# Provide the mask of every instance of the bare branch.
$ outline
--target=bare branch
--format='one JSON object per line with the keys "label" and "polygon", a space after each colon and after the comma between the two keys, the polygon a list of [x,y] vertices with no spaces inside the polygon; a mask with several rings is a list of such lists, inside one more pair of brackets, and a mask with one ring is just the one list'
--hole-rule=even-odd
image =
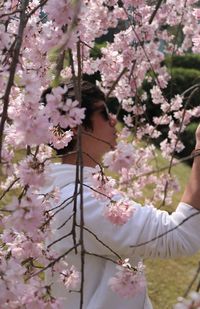
{"label": "bare branch", "polygon": [[161,5],[163,0],[158,0],[157,4],[156,5],[155,9],[152,14],[149,20],[149,24],[151,24],[153,21]]}
{"label": "bare branch", "polygon": [[26,280],[28,280],[32,278],[33,277],[37,276],[46,270],[53,266],[63,258],[68,255],[71,251],[77,248],[80,244],[79,243],[75,245],[77,246],[73,246],[73,247],[69,249],[57,258],[55,259],[46,266],[42,268],[42,269],[28,277]]}
{"label": "bare branch", "polygon": [[200,263],[199,261],[198,267],[194,276],[192,280],[186,290],[183,295],[184,298],[188,296],[188,294],[190,291],[198,276],[200,272]]}
{"label": "bare branch", "polygon": [[7,13],[5,13],[1,15],[0,14],[0,19],[4,17],[13,15],[17,13],[19,13],[23,10],[18,9],[17,10]]}
{"label": "bare branch", "polygon": [[197,215],[200,215],[200,211],[198,211],[194,213],[180,222],[179,224],[165,232],[153,238],[148,241],[141,243],[140,243],[136,245],[132,245],[129,247],[134,248],[135,248],[143,246],[148,244],[160,238],[161,238],[171,232],[175,230],[185,223],[187,221],[193,217]]}
{"label": "bare branch", "polygon": [[7,193],[8,193],[15,183],[19,181],[20,178],[16,178],[9,186],[5,191],[4,189],[4,191],[0,197],[0,200],[2,200]]}
{"label": "bare branch", "polygon": [[[119,259],[122,260],[121,256],[117,253],[111,248],[107,245],[101,240],[100,240],[98,236],[89,229],[88,228],[84,226],[83,229],[84,227],[84,231],[85,230],[95,237],[96,240],[100,243],[112,253]],[[80,227],[79,224],[78,226]]]}
{"label": "bare branch", "polygon": [[128,72],[128,69],[125,67],[114,82],[113,83],[109,91],[106,96],[106,101],[108,98],[114,90],[119,81],[123,75],[127,72]]}

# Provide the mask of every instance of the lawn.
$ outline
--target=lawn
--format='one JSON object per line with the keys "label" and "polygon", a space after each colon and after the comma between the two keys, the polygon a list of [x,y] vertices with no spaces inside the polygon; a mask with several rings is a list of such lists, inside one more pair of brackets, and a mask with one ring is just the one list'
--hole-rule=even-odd
{"label": "lawn", "polygon": [[[145,261],[146,269],[146,274],[148,279],[148,283],[149,295],[153,304],[154,309],[170,309],[177,301],[177,297],[183,296],[189,284],[193,278],[196,272],[200,258],[200,252],[193,256],[170,260],[151,260]],[[190,172],[190,167],[185,164],[180,164],[175,167],[173,167],[172,172],[178,177],[181,187],[181,191],[176,194],[173,199],[173,208],[175,209],[177,205],[180,200],[185,186],[188,180]],[[200,279],[200,275],[193,286],[194,290],[195,289]],[[162,165],[167,163],[163,159],[159,159],[159,163]],[[171,206],[168,210],[172,210]]]}

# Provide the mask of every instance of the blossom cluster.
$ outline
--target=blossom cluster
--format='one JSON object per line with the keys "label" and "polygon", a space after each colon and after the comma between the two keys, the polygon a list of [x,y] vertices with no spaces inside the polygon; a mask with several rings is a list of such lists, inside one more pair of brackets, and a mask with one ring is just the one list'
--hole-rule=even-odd
{"label": "blossom cluster", "polygon": [[117,293],[121,296],[126,298],[130,298],[139,293],[143,292],[146,287],[146,281],[144,275],[144,265],[140,262],[139,262],[137,267],[131,267],[131,265],[128,260],[129,259],[125,259],[125,261],[119,265],[117,266],[118,272],[117,272],[115,277],[112,277],[109,281],[109,285],[113,291]]}
{"label": "blossom cluster", "polygon": [[[164,93],[171,77],[164,63],[165,54],[173,54],[182,55],[189,50],[200,52],[200,16],[197,0],[165,0],[155,14],[155,6],[152,1],[138,0],[133,1],[101,0],[92,1],[84,0],[49,0],[45,1],[33,0],[3,0],[0,5],[0,161],[2,165],[1,197],[2,205],[0,211],[6,216],[0,216],[0,224],[2,232],[0,236],[0,290],[1,308],[44,309],[60,309],[59,300],[51,296],[51,287],[45,285],[41,272],[48,269],[59,274],[59,279],[67,289],[75,290],[79,284],[80,272],[64,262],[52,248],[46,248],[45,241],[51,234],[50,222],[55,220],[51,210],[52,204],[59,204],[59,193],[56,188],[45,194],[40,193],[41,186],[48,181],[49,162],[54,153],[47,145],[60,150],[67,146],[73,138],[73,130],[83,122],[85,111],[78,99],[74,100],[67,98],[68,87],[66,83],[80,73],[91,75],[97,72],[102,78],[97,84],[108,95],[115,96],[126,114],[123,119],[125,126],[120,132],[117,147],[104,156],[104,165],[119,175],[114,179],[98,170],[93,176],[94,193],[96,197],[106,200],[106,207],[102,212],[112,224],[124,225],[134,214],[134,200],[142,199],[145,188],[153,185],[151,201],[164,201],[170,204],[173,192],[178,191],[178,184],[171,174],[154,174],[157,160],[156,147],[149,145],[148,140],[161,138],[160,147],[162,156],[174,160],[174,154],[185,148],[179,138],[194,117],[200,118],[200,107],[185,106],[187,98],[184,93],[167,100]],[[141,268],[133,269],[126,263],[118,268],[119,272],[110,282],[110,286],[122,296],[131,297],[144,285]],[[150,123],[146,113],[146,107],[149,100],[157,107],[160,113]],[[113,37],[102,44],[99,55],[93,56],[98,40],[107,35]],[[173,28],[180,27],[184,37],[181,43],[177,42],[173,31],[169,31]],[[168,138],[162,139],[163,125],[169,126]],[[142,88],[145,81],[151,89],[149,94]],[[50,85],[52,89],[46,95],[45,100],[43,95]],[[16,196],[11,200],[11,194]]]}

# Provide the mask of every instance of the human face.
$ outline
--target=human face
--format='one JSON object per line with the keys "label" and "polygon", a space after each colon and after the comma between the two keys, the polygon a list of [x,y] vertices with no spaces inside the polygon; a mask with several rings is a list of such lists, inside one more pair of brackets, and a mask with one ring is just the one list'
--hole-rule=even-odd
{"label": "human face", "polygon": [[95,135],[102,139],[105,143],[110,144],[110,148],[114,147],[116,143],[116,129],[115,127],[117,122],[116,117],[116,116],[110,113],[106,104],[102,101],[96,103],[96,106],[92,120],[93,122],[94,131],[93,131]]}
{"label": "human face", "polygon": [[91,119],[93,126],[93,130],[89,132],[88,130],[83,130],[83,138],[84,136],[83,144],[85,151],[92,156],[98,160],[100,158],[108,151],[114,148],[116,144],[116,131],[115,126],[117,121],[115,116],[109,113],[108,109],[104,101],[100,101],[95,104],[93,113]]}

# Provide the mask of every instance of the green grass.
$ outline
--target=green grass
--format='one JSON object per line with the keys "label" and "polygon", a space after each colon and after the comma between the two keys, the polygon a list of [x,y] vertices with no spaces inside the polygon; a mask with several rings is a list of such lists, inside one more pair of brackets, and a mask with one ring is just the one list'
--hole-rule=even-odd
{"label": "green grass", "polygon": [[[149,295],[155,309],[168,309],[172,308],[173,304],[177,303],[177,298],[183,295],[194,276],[198,267],[198,264],[200,260],[200,252],[195,255],[190,257],[185,257],[177,259],[164,260],[158,259],[152,260],[148,260],[144,261],[146,268],[146,272],[148,284]],[[173,205],[169,207],[165,207],[166,210],[172,210],[176,208],[181,198],[184,188],[188,181],[191,169],[188,165],[184,164],[180,164],[172,168],[172,173],[176,175],[180,183],[181,189],[173,198]],[[158,154],[159,158],[158,160],[160,166],[166,165],[167,162]],[[193,288],[194,290],[199,282],[195,282]]]}
{"label": "green grass", "polygon": [[[149,295],[151,300],[153,304],[154,309],[170,309],[176,303],[179,296],[183,296],[189,284],[193,278],[196,272],[200,258],[200,253],[198,253],[191,257],[182,258],[170,260],[153,260],[145,261],[146,269],[146,273],[148,281],[148,285]],[[197,284],[194,284],[194,290]]]}

